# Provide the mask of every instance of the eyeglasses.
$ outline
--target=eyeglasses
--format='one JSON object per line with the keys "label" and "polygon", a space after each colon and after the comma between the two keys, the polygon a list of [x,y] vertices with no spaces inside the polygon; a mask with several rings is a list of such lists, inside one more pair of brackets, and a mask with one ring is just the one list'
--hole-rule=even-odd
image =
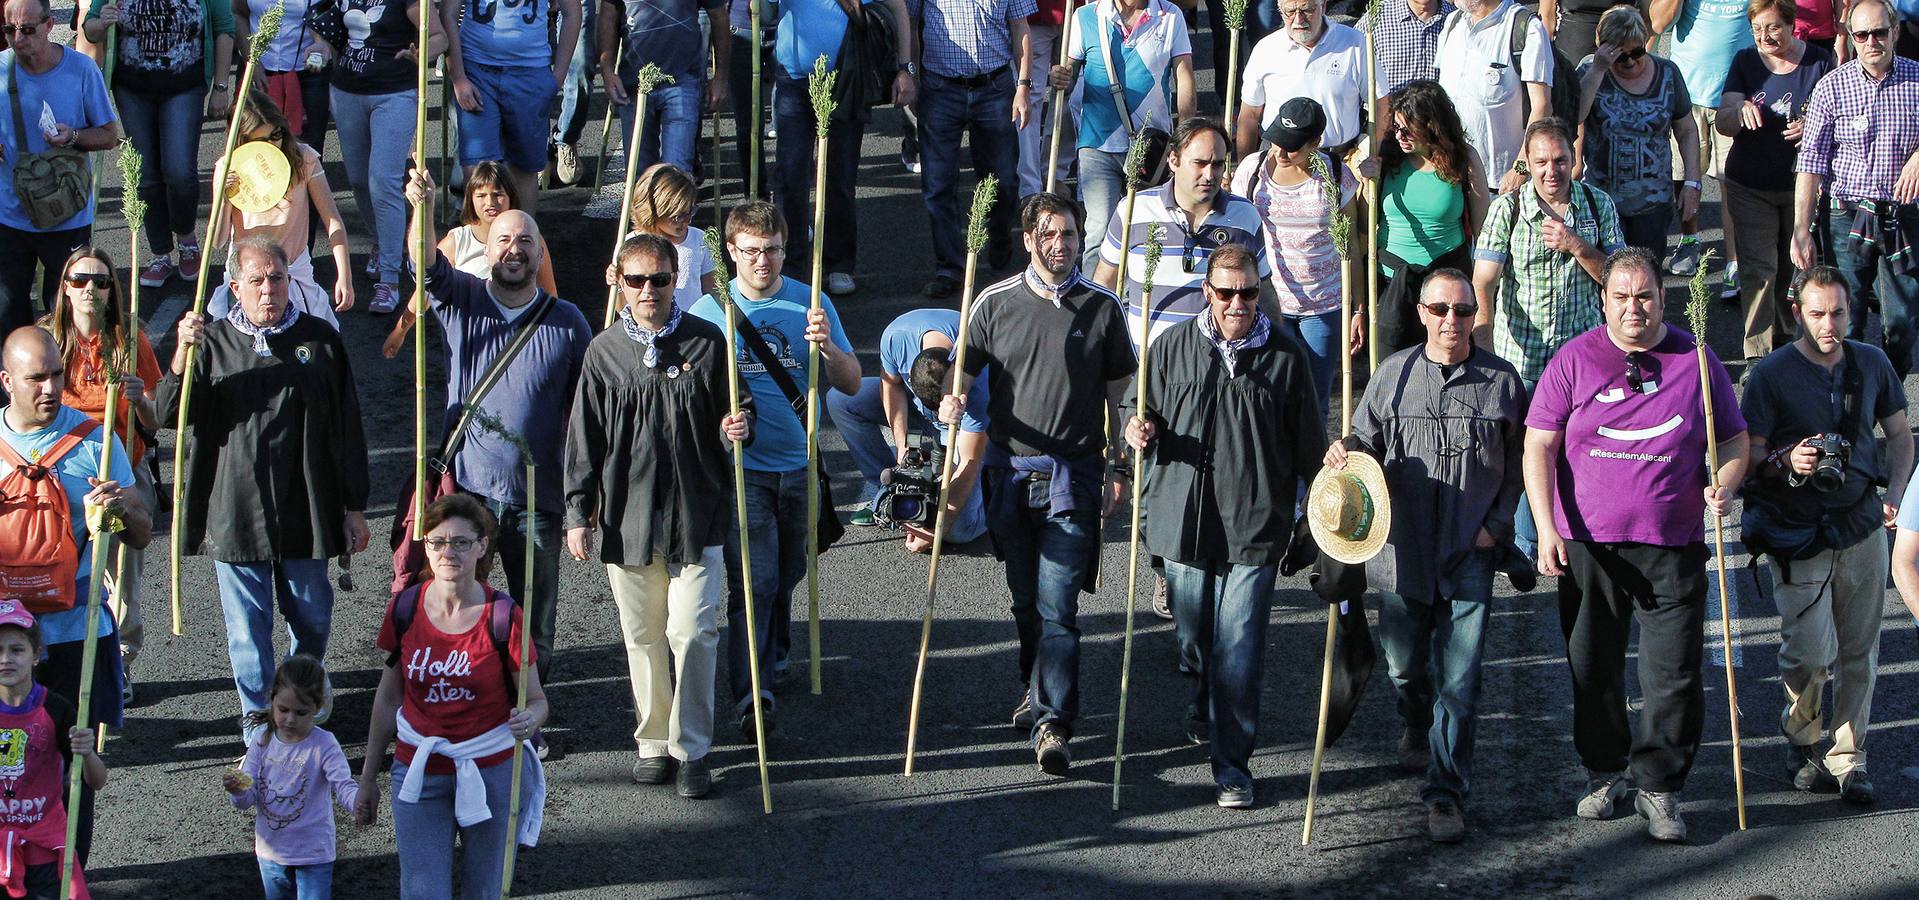
{"label": "eyeglasses", "polygon": [[1863,44],[1875,41],[1883,42],[1887,40],[1891,33],[1890,27],[1882,27],[1874,29],[1850,31],[1850,34],[1854,42]]}
{"label": "eyeglasses", "polygon": [[1775,23],[1763,26],[1753,25],[1750,30],[1754,36],[1761,36],[1770,37],[1779,35],[1787,32],[1791,29],[1784,25]]}
{"label": "eyeglasses", "polygon": [[463,553],[471,549],[481,542],[479,538],[467,537],[455,537],[451,538],[435,537],[429,537],[422,542],[429,550],[442,552],[450,549],[455,552]]}
{"label": "eyeglasses", "polygon": [[49,21],[50,17],[44,17],[36,23],[18,26],[10,25],[0,25],[0,33],[11,39],[16,35],[30,37],[35,35],[45,23]]}
{"label": "eyeglasses", "polygon": [[663,289],[671,286],[675,278],[675,273],[668,272],[654,273],[628,273],[622,272],[621,279],[628,288],[641,289],[649,284],[656,289]]}
{"label": "eyeglasses", "polygon": [[1318,11],[1318,5],[1314,4],[1302,8],[1290,9],[1282,7],[1279,11],[1283,19],[1287,21],[1300,20],[1307,20]]}
{"label": "eyeglasses", "polygon": [[65,279],[68,285],[76,288],[85,287],[91,285],[102,287],[110,286],[112,279],[112,275],[108,273],[77,273],[68,274]]}
{"label": "eyeglasses", "polygon": [[1631,351],[1624,356],[1627,368],[1626,378],[1628,387],[1633,393],[1643,393],[1646,382],[1646,374],[1643,367],[1645,359],[1643,351]]}
{"label": "eyeglasses", "polygon": [[747,260],[756,261],[765,258],[776,258],[784,255],[785,249],[783,245],[775,245],[762,248],[755,247],[751,248],[731,245],[734,250]]}
{"label": "eyeglasses", "polygon": [[1470,304],[1460,303],[1454,304],[1436,303],[1421,304],[1428,313],[1437,318],[1445,318],[1449,313],[1461,319],[1469,319],[1475,316],[1478,308],[1477,304]]}
{"label": "eyeglasses", "polygon": [[1236,300],[1256,300],[1261,289],[1257,285],[1241,288],[1234,288],[1222,287],[1207,281],[1206,285],[1218,297],[1229,302]]}
{"label": "eyeglasses", "polygon": [[1417,130],[1410,124],[1393,123],[1389,128],[1390,133],[1396,136],[1403,136],[1414,139],[1418,139],[1419,135]]}

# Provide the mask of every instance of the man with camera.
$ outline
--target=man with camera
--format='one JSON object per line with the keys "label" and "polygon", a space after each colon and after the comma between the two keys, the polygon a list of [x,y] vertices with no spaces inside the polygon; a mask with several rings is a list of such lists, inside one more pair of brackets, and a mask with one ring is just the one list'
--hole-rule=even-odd
{"label": "man with camera", "polygon": [[[1842,800],[1860,805],[1873,801],[1864,746],[1874,686],[1888,556],[1888,537],[1914,461],[1914,441],[1907,427],[1906,399],[1901,382],[1886,354],[1876,346],[1846,339],[1853,312],[1843,273],[1828,265],[1803,270],[1793,286],[1800,338],[1759,361],[1746,380],[1743,409],[1752,433],[1751,472],[1743,521],[1743,536],[1751,552],[1767,554],[1774,577],[1774,596],[1781,617],[1779,671],[1787,702],[1780,723],[1789,742],[1785,768],[1795,787],[1805,792],[1836,781]],[[1821,697],[1827,680],[1833,682],[1832,748],[1821,758],[1816,749],[1825,723]],[[1885,437],[1872,435],[1875,421]]]}
{"label": "man with camera", "polygon": [[[905,528],[907,550],[920,553],[930,549],[947,427],[935,414],[941,396],[952,388],[951,352],[958,335],[959,313],[951,309],[927,308],[907,311],[889,323],[880,340],[881,375],[865,377],[857,394],[829,393],[826,408],[866,481],[866,492],[873,502],[852,514],[852,525],[881,525]],[[985,530],[985,505],[978,489],[979,464],[986,444],[986,379],[975,379],[969,393],[969,411],[961,420],[949,498],[947,540],[961,544],[977,539]],[[910,440],[916,432],[922,438],[917,445]],[[885,434],[890,434],[893,446],[889,451]]]}

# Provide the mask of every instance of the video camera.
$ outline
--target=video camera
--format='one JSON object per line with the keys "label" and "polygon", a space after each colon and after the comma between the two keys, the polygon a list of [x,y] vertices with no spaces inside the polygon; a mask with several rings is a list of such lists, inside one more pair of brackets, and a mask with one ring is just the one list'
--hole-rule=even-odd
{"label": "video camera", "polygon": [[940,467],[937,455],[916,446],[908,446],[901,463],[881,473],[880,480],[882,486],[875,499],[873,512],[876,525],[896,529],[908,524],[930,529],[934,527],[941,500]]}

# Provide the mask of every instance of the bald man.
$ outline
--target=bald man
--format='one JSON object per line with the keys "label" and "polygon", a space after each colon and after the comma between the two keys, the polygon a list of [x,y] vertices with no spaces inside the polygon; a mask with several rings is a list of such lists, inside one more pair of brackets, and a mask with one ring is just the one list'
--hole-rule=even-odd
{"label": "bald man", "polygon": [[[439,456],[461,490],[480,496],[499,520],[499,548],[510,594],[530,608],[542,679],[549,673],[556,619],[558,557],[562,549],[562,453],[570,406],[593,332],[578,306],[540,290],[535,279],[544,262],[538,226],[524,211],[503,212],[489,230],[485,252],[490,272],[485,280],[458,270],[439,252],[423,267],[431,307],[446,335],[449,381],[444,422],[446,435]],[[545,478],[538,479],[538,496],[528,498],[524,464],[514,446],[471,424],[460,427],[467,406],[482,411],[522,437]],[[435,193],[430,175],[417,169],[405,193],[430,223]],[[536,551],[530,589],[525,564],[525,541],[531,539]],[[396,571],[396,582],[408,573]],[[417,573],[421,566],[403,566]]]}

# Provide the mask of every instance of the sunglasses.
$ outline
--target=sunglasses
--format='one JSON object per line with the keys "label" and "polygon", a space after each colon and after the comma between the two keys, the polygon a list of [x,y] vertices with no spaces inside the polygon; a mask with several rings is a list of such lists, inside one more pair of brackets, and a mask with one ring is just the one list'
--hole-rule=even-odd
{"label": "sunglasses", "polygon": [[1220,298],[1229,302],[1236,300],[1256,300],[1261,290],[1257,285],[1241,288],[1230,288],[1218,286],[1209,281],[1205,284]]}
{"label": "sunglasses", "polygon": [[101,287],[109,287],[113,277],[107,273],[70,273],[65,279],[68,285],[78,288],[90,285]]}
{"label": "sunglasses", "polygon": [[1640,46],[1627,51],[1622,51],[1615,60],[1615,64],[1621,62],[1634,61],[1646,56],[1648,52],[1647,47]]}
{"label": "sunglasses", "polygon": [[640,289],[649,284],[656,289],[663,289],[671,286],[675,278],[675,273],[669,272],[659,273],[621,273],[621,279],[628,288]]}
{"label": "sunglasses", "polygon": [[10,25],[0,25],[0,34],[10,38],[16,36],[31,37],[38,33],[42,25],[49,21],[49,17],[32,24],[18,26]]}
{"label": "sunglasses", "polygon": [[1644,370],[1644,355],[1642,351],[1633,351],[1627,353],[1625,357],[1627,368],[1626,378],[1629,389],[1635,393],[1643,393],[1646,382],[1646,374]]}
{"label": "sunglasses", "polygon": [[1890,26],[1873,29],[1851,31],[1850,34],[1854,42],[1863,44],[1874,41],[1885,41],[1891,36]]}
{"label": "sunglasses", "polygon": [[1469,319],[1475,316],[1478,308],[1477,304],[1465,304],[1427,303],[1421,304],[1428,313],[1438,318],[1445,318],[1448,313],[1462,319]]}

